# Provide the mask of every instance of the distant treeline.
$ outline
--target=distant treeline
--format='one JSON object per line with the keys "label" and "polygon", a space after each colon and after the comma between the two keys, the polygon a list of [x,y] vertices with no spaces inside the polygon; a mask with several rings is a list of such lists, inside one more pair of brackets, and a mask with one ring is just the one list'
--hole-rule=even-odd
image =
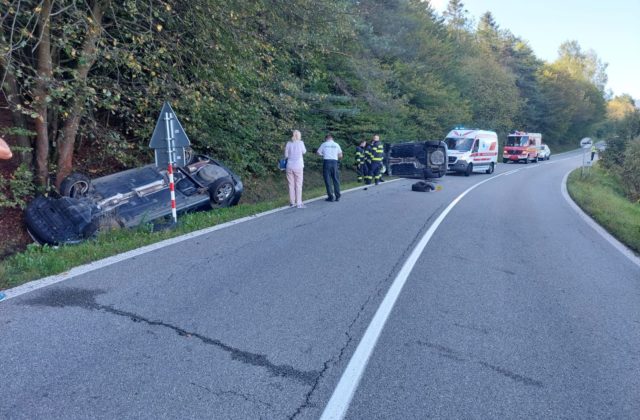
{"label": "distant treeline", "polygon": [[577,144],[582,136],[605,137],[613,132],[630,138],[638,135],[637,112],[629,95],[611,99],[605,93],[606,67],[592,51],[583,51],[576,41],[559,42],[559,58],[550,64],[537,58],[526,41],[499,26],[488,11],[474,24],[461,1],[452,0],[441,18],[424,0],[186,0],[86,0],[0,0],[0,64],[2,91],[13,120],[13,127],[2,127],[14,145],[22,146],[23,170],[31,170],[42,186],[54,172],[58,182],[77,166],[97,172],[131,166],[152,160],[147,146],[163,101],[171,102],[196,148],[224,160],[245,176],[260,176],[272,171],[292,128],[301,129],[305,141],[314,147],[328,130],[348,149],[359,140],[378,132],[384,141],[439,139],[455,124],[498,131],[501,136],[514,129],[543,133],[543,139],[552,145]]}

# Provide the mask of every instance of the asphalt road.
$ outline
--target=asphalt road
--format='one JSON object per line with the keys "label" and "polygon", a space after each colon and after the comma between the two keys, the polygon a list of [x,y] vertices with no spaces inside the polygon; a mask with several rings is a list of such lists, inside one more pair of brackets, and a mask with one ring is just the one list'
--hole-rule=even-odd
{"label": "asphalt road", "polygon": [[347,412],[347,418],[640,418],[640,269],[581,219],[561,195],[561,181],[567,172],[581,163],[578,155],[568,154],[537,165],[499,165],[494,175],[448,176],[441,181],[442,191],[424,193],[410,192],[411,180],[402,180],[344,194],[340,203],[312,202],[305,210],[287,209],[141,255],[0,303],[0,418],[209,418],[224,419],[319,418],[370,322],[408,256],[440,213],[465,189],[493,177],[469,193],[449,212],[416,262],[373,351]]}

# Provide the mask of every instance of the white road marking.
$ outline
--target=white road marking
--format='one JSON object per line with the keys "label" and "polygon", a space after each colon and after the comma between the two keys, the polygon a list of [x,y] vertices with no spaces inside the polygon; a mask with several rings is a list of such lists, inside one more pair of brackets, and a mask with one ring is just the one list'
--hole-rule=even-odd
{"label": "white road marking", "polygon": [[462,198],[480,185],[511,173],[507,172],[484,180],[470,187],[452,201],[431,225],[415,247],[403,265],[390,287],[350,360],[322,415],[321,420],[343,419],[348,409],[372,353],[389,316],[413,268],[438,227],[449,213]]}
{"label": "white road marking", "polygon": [[[73,268],[66,272],[26,283],[22,285],[9,289],[3,291],[5,297],[0,302],[3,302],[21,295],[79,276],[83,274],[109,266],[156,250],[204,235],[208,234],[215,231],[278,212],[285,210],[289,210],[290,206],[285,206],[235,220],[218,225],[189,233],[139,248],[110,257]],[[364,185],[341,192],[346,193],[363,189],[368,186]],[[305,204],[323,199],[325,197],[321,196],[313,199],[306,200]],[[400,180],[401,178],[384,181],[388,183]]]}
{"label": "white road marking", "polygon": [[566,183],[569,175],[574,169],[572,169],[566,173],[562,181],[561,188],[562,195],[568,203],[581,218],[607,241],[615,248],[629,259],[633,263],[640,267],[640,258],[634,254],[634,252],[614,237],[603,228],[577,205],[570,196],[567,189]]}
{"label": "white road marking", "polygon": [[[532,165],[511,170],[492,177],[470,187],[451,202],[433,223],[410,254],[394,280],[357,347],[340,379],[338,384],[322,414],[321,420],[339,420],[344,418],[376,344],[390,314],[414,266],[437,229],[448,214],[463,197],[478,186],[502,176],[507,176],[525,169],[530,169],[534,167],[539,167],[543,165]],[[560,159],[556,159],[544,164],[553,164],[576,157],[567,157]]]}

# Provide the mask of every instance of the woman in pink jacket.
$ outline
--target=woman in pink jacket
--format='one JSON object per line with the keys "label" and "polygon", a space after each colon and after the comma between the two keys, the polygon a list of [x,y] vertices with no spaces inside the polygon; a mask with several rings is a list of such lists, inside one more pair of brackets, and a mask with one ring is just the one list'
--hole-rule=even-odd
{"label": "woman in pink jacket", "polygon": [[304,143],[301,139],[301,134],[299,130],[294,130],[292,134],[292,139],[286,143],[284,156],[287,160],[286,173],[289,189],[290,207],[305,208],[302,199],[303,171],[304,166],[303,155],[307,152]]}

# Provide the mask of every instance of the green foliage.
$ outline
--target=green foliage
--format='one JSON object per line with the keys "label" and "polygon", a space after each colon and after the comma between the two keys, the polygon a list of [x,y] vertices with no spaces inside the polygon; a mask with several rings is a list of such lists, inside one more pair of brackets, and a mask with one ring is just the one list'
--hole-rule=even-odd
{"label": "green foliage", "polygon": [[0,178],[0,208],[5,207],[17,207],[23,209],[25,208],[28,201],[33,195],[35,192],[35,186],[33,182],[33,174],[30,170],[28,165],[22,162],[9,179]]}
{"label": "green foliage", "polygon": [[580,169],[573,171],[568,178],[567,187],[572,198],[581,208],[618,239],[637,252],[640,252],[640,203],[632,203],[624,194],[624,188],[620,177],[603,170],[596,165],[592,168],[590,177],[580,177]]}
{"label": "green foliage", "polygon": [[621,177],[628,196],[631,201],[640,204],[640,136],[627,144],[624,155],[625,157],[621,170]]}
{"label": "green foliage", "polygon": [[625,150],[627,146],[628,140],[621,137],[617,136],[606,141],[606,149],[599,154],[599,158],[601,163],[604,168],[612,172],[619,171],[625,160]]}
{"label": "green foliage", "polygon": [[[436,16],[428,2],[416,0],[372,0],[358,3],[350,0],[264,0],[244,1],[206,0],[131,0],[107,3],[95,51],[96,59],[84,83],[77,77],[87,58],[81,53],[91,23],[90,2],[54,1],[51,19],[52,78],[42,78],[38,71],[39,26],[44,2],[33,0],[4,0],[14,11],[3,16],[0,52],[13,51],[0,59],[0,71],[15,78],[19,91],[10,100],[27,118],[27,125],[13,129],[29,136],[39,104],[46,103],[52,156],[57,154],[63,125],[77,111],[81,116],[75,151],[80,169],[95,174],[152,161],[147,145],[163,101],[169,101],[178,114],[196,150],[215,155],[246,177],[262,177],[271,173],[292,128],[300,129],[309,148],[319,145],[326,131],[332,131],[347,153],[358,140],[380,133],[385,142],[441,138],[455,124],[462,123],[503,133],[516,128],[541,132],[552,146],[563,141],[573,143],[597,127],[604,133],[623,128],[623,122],[604,124],[603,84],[606,67],[593,52],[583,52],[575,41],[563,44],[558,62],[544,64],[524,41],[504,30],[488,11],[474,30],[463,2],[451,0],[443,17]],[[74,98],[82,97],[82,110],[73,109]],[[632,118],[624,127],[630,132],[636,129]],[[46,94],[38,93],[41,84]]]}

